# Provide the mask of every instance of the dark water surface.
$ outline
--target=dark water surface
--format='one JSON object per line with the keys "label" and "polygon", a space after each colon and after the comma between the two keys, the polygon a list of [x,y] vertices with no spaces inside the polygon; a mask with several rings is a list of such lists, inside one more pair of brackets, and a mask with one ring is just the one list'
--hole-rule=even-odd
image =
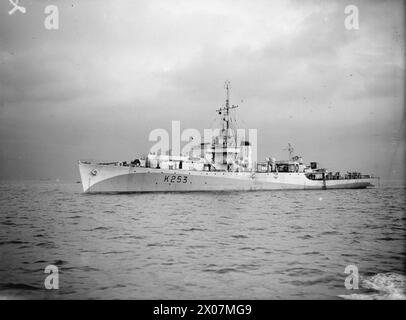
{"label": "dark water surface", "polygon": [[[73,298],[140,299],[336,299],[344,298],[365,299],[405,298],[405,188],[387,188],[352,190],[203,193],[169,193],[118,195],[82,195],[80,184],[41,182],[1,182],[0,187],[0,298],[46,298],[69,299]],[[344,286],[346,265],[357,265],[361,277],[359,290],[347,290]],[[59,290],[44,289],[45,267],[52,264],[59,268]]]}

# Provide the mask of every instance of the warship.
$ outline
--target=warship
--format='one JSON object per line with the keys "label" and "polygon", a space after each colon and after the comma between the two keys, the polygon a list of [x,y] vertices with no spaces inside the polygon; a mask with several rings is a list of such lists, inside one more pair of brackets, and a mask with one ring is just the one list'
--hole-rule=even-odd
{"label": "warship", "polygon": [[251,142],[247,140],[238,141],[237,136],[234,114],[238,105],[230,105],[229,81],[225,83],[226,97],[225,104],[215,111],[220,117],[221,126],[218,131],[218,135],[213,136],[210,142],[202,143],[187,154],[172,154],[168,151],[166,154],[150,153],[130,161],[99,162],[79,160],[79,171],[84,193],[117,193],[219,191],[294,190],[315,189],[319,190],[334,189],[360,189],[374,186],[374,182],[377,178],[370,175],[364,175],[358,172],[350,172],[342,173],[320,168],[318,162],[312,162],[305,164],[302,157],[293,155],[294,148],[288,143],[289,160],[277,160],[273,157],[268,157],[261,161],[255,161]]}

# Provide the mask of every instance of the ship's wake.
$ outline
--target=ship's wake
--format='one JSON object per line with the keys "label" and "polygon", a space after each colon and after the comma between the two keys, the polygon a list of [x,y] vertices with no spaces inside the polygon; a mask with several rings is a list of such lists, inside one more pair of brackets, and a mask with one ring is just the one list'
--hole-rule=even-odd
{"label": "ship's wake", "polygon": [[360,291],[367,291],[362,293],[356,293],[345,295],[340,295],[338,296],[345,299],[358,300],[406,300],[406,294],[405,296],[406,288],[406,279],[405,275],[394,273],[379,273],[375,275],[366,277],[361,277],[360,286]]}

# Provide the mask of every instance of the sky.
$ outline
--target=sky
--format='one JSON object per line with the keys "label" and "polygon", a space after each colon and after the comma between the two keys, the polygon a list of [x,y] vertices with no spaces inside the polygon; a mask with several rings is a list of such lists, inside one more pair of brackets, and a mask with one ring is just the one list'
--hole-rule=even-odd
{"label": "sky", "polygon": [[[333,171],[360,171],[377,175],[383,179],[403,183],[405,155],[405,9],[403,1],[265,1],[122,0],[42,1],[20,0],[19,5],[26,7],[26,13],[7,14],[14,7],[8,0],[0,0],[0,179],[57,179],[70,181],[79,180],[77,159],[112,160],[130,160],[147,153],[154,143],[148,140],[151,131],[158,128],[170,130],[172,121],[180,120],[182,130],[211,128],[216,117],[215,111],[225,100],[224,81],[231,80],[231,103],[239,105],[237,120],[241,127],[258,130],[258,158],[272,157],[287,158],[286,146],[289,142],[306,162],[315,161]],[[59,14],[59,30],[46,30],[44,23],[47,15],[44,11],[47,5],[57,5]],[[356,5],[359,13],[359,29],[348,30],[344,23],[347,15],[344,11],[347,4]]]}

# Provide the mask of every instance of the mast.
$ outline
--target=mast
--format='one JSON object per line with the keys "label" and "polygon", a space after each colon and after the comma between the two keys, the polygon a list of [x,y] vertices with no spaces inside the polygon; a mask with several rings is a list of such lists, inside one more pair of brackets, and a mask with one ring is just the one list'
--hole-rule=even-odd
{"label": "mast", "polygon": [[230,106],[230,81],[226,81],[224,87],[226,90],[226,101],[225,106],[220,108],[216,111],[221,115],[223,115],[222,119],[223,123],[223,130],[222,128],[223,136],[223,148],[227,148],[228,144],[229,133],[230,125],[230,110],[233,109],[238,108],[238,105],[234,105]]}
{"label": "mast", "polygon": [[223,126],[222,130],[223,144],[223,164],[227,164],[228,146],[230,126],[230,110],[238,107],[239,106],[235,105],[230,106],[230,81],[226,81],[224,87],[226,90],[226,102],[224,107],[220,107],[217,111],[220,115],[222,115]]}
{"label": "mast", "polygon": [[287,160],[293,160],[293,155],[294,149],[290,143],[288,143],[288,147],[285,149],[283,150],[288,150],[289,154],[289,159]]}
{"label": "mast", "polygon": [[229,116],[229,89],[230,81],[227,80],[225,83],[226,95],[226,108],[225,106],[226,112],[225,120],[226,122],[226,130],[223,142],[223,147],[226,148],[227,148],[228,144],[229,124],[230,121]]}

